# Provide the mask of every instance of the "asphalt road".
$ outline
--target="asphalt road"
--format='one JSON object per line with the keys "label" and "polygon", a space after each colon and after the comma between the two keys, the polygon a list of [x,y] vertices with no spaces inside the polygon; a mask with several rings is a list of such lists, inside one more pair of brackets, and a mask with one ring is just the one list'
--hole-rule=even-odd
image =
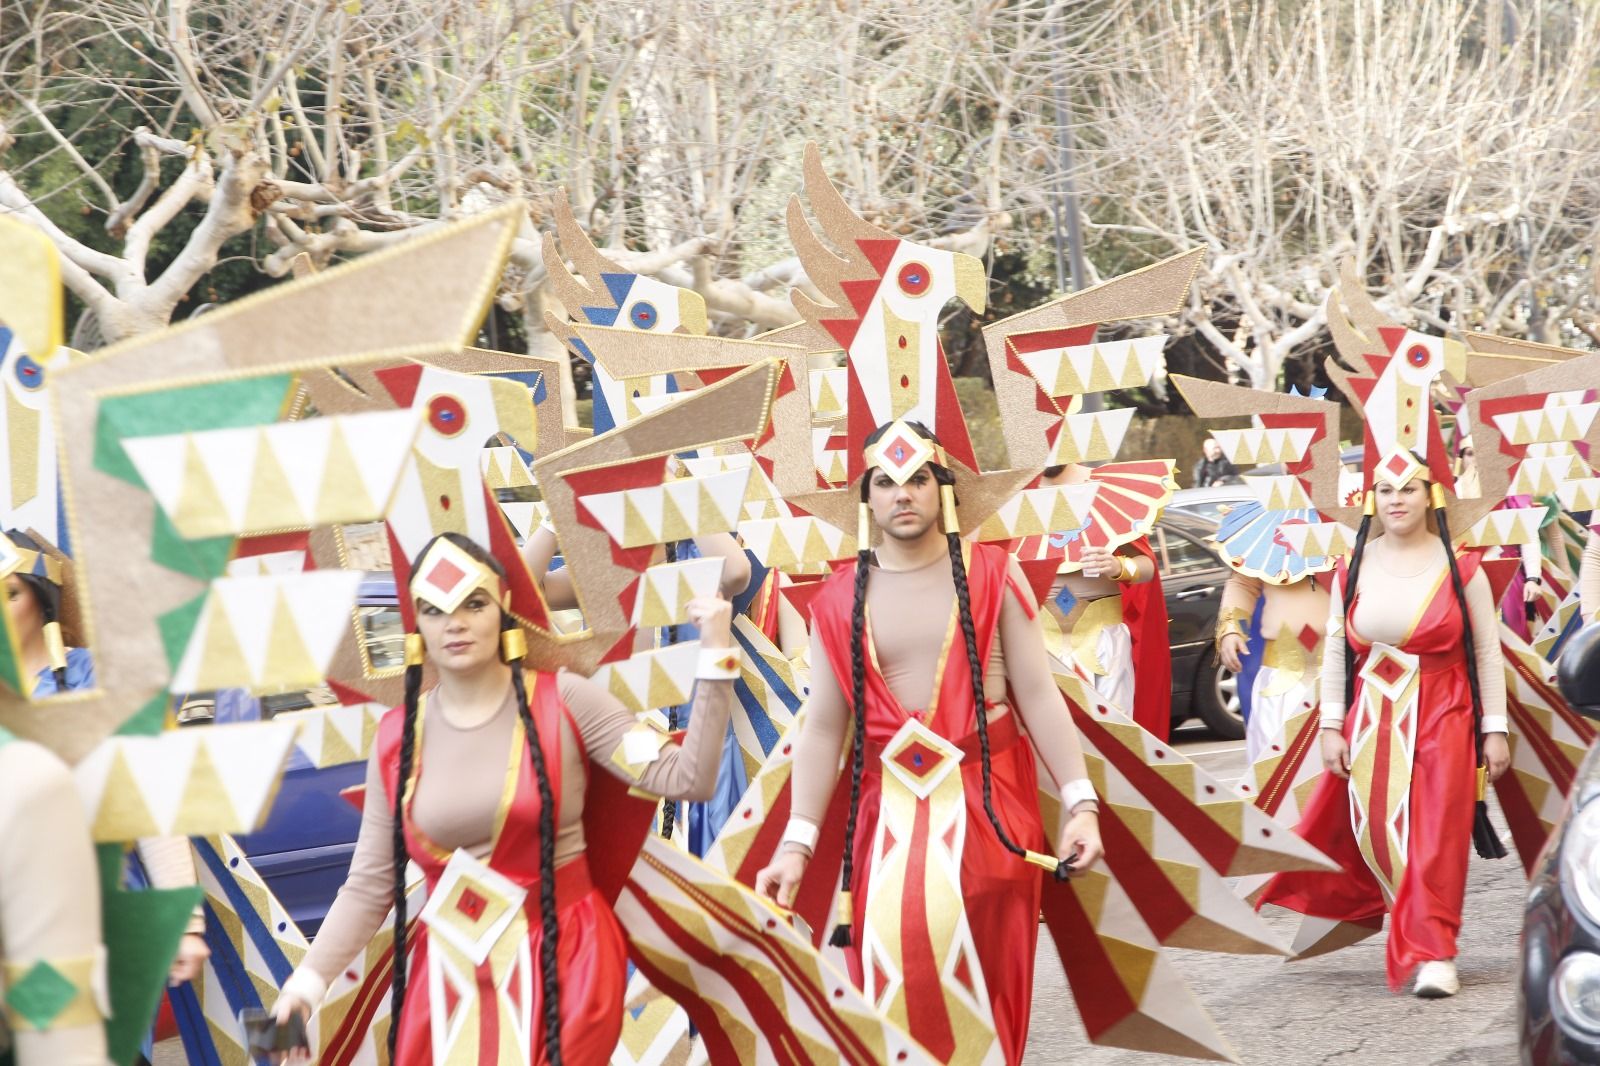
{"label": "asphalt road", "polygon": [[[1472,857],[1458,964],[1463,991],[1452,999],[1430,1001],[1390,993],[1385,984],[1382,935],[1330,955],[1291,964],[1271,956],[1234,956],[1174,950],[1176,965],[1232,1045],[1239,1061],[1250,1066],[1444,1066],[1517,1066],[1515,1022],[1518,944],[1525,880],[1516,857],[1491,862]],[[1193,1060],[1088,1046],[1048,937],[1041,937],[1026,1066],[1132,1066]],[[1242,744],[1222,743],[1199,731],[1184,732],[1176,745],[1224,780],[1234,780],[1244,769]],[[1265,917],[1286,946],[1292,938],[1299,916],[1270,908]]]}
{"label": "asphalt road", "polygon": [[[1383,936],[1378,936],[1340,952],[1295,964],[1275,957],[1217,955],[1179,950],[1172,953],[1180,970],[1234,1048],[1238,1061],[1249,1066],[1516,1066],[1515,996],[1520,918],[1525,882],[1516,858],[1493,862],[1471,859],[1459,965],[1463,991],[1452,999],[1427,1001],[1388,992],[1383,975]],[[1048,937],[1041,937],[1029,1044],[1024,1066],[1147,1066],[1194,1061],[1088,1045]],[[1176,746],[1223,780],[1235,779],[1244,769],[1243,744],[1218,741],[1204,730],[1191,728],[1175,735]],[[1298,916],[1268,911],[1267,920],[1286,946],[1292,938]],[[182,1050],[175,1040],[157,1049],[155,1066],[185,1066]]]}

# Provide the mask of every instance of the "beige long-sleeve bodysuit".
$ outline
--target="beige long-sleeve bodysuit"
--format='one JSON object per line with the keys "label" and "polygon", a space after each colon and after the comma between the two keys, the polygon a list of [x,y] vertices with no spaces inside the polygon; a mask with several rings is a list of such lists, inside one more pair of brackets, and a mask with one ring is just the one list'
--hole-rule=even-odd
{"label": "beige long-sleeve bodysuit", "polygon": [[[71,772],[53,754],[33,743],[17,740],[0,746],[0,960],[23,971],[36,961],[71,962],[96,956],[102,944],[98,865],[80,799]],[[106,1066],[107,1047],[103,1021],[42,1031],[23,1030],[10,1033],[19,1066]]]}
{"label": "beige long-sleeve bodysuit", "polygon": [[[907,710],[928,708],[936,681],[938,662],[957,602],[949,560],[942,558],[926,566],[903,572],[873,567],[867,584],[867,618],[879,667],[893,695]],[[983,675],[986,700],[1006,701],[1008,683],[1024,728],[1058,787],[1087,775],[1074,724],[1052,676],[1037,619],[1008,591],[1001,611],[999,632]],[[838,776],[839,759],[850,720],[848,703],[815,631],[810,645],[811,687],[793,769],[792,816],[819,825]],[[1029,587],[1014,559],[1009,562],[1012,579],[1020,589]],[[962,654],[957,643],[950,654]]]}
{"label": "beige long-sleeve bodysuit", "polygon": [[[640,789],[666,798],[704,800],[713,791],[731,708],[732,681],[698,681],[683,745],[669,742],[635,782],[609,759],[638,719],[607,691],[586,678],[562,670],[557,676],[560,694],[572,718],[561,727],[562,767],[555,861],[558,867],[581,854],[585,847],[582,819],[586,776],[597,766]],[[426,697],[417,787],[409,810],[419,830],[445,850],[465,849],[481,860],[492,847],[493,826],[504,788],[504,769],[518,711],[511,688],[496,715],[471,730],[454,727],[436,689]],[[393,810],[375,751],[369,761],[361,826],[349,874],[308,954],[284,987],[314,1005],[322,999],[328,985],[376,934],[389,912],[393,897]]]}
{"label": "beige long-sleeve bodysuit", "polygon": [[[1380,537],[1367,546],[1358,579],[1359,583],[1354,622],[1356,632],[1367,641],[1401,647],[1438,588],[1450,595],[1450,576],[1442,544],[1437,551],[1437,561],[1421,574],[1405,574],[1389,564]],[[1481,732],[1507,732],[1503,666],[1499,648],[1499,615],[1487,577],[1479,569],[1466,584],[1465,596],[1474,634],[1478,681],[1483,713]],[[1346,643],[1343,636],[1344,616],[1342,580],[1336,577],[1330,598],[1322,674],[1321,727],[1338,728],[1345,718]]]}

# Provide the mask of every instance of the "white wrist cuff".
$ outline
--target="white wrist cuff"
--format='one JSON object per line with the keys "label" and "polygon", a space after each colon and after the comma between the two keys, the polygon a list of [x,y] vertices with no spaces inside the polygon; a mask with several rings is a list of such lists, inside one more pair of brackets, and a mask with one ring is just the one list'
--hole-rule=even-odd
{"label": "white wrist cuff", "polygon": [[1086,801],[1093,801],[1098,803],[1098,797],[1092,784],[1088,778],[1080,778],[1067,782],[1060,790],[1062,802],[1068,811],[1072,811],[1080,804]]}
{"label": "white wrist cuff", "polygon": [[1508,734],[1508,715],[1485,715],[1481,718],[1480,727],[1480,733],[1484,734],[1497,733]]}
{"label": "white wrist cuff", "polygon": [[781,840],[781,845],[795,844],[805,848],[809,852],[814,852],[820,832],[819,827],[797,817],[792,817],[787,824]]}
{"label": "white wrist cuff", "polygon": [[695,678],[705,680],[736,680],[740,675],[739,667],[740,659],[738,649],[730,647],[724,648],[701,648]]}
{"label": "white wrist cuff", "polygon": [[317,973],[302,965],[295,970],[284,983],[281,994],[292,994],[302,1001],[314,1012],[321,1004],[327,993],[328,985]]}
{"label": "white wrist cuff", "polygon": [[1319,725],[1321,729],[1342,729],[1345,719],[1345,709],[1324,707],[1320,710]]}

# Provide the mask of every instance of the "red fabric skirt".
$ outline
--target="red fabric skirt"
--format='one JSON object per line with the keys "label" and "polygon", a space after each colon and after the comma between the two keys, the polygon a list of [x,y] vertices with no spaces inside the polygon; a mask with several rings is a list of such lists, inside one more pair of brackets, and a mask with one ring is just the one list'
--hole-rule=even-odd
{"label": "red fabric skirt", "polygon": [[[558,869],[558,951],[560,984],[561,1050],[565,1066],[605,1066],[620,1038],[627,977],[625,940],[611,907],[588,881],[586,865],[580,857]],[[424,928],[411,955],[395,1066],[432,1066],[429,993],[426,979],[428,939]],[[543,1018],[543,991],[539,973],[544,937],[539,908],[539,889],[531,887],[526,904],[533,964],[533,1032],[530,1060],[533,1066],[548,1066]]]}
{"label": "red fabric skirt", "polygon": [[[1041,871],[1003,848],[983,808],[981,764],[974,735],[958,745],[967,750],[961,769],[967,805],[967,827],[961,863],[962,898],[992,1009],[997,1036],[1008,1066],[1021,1063],[1028,1033],[1042,889]],[[992,758],[991,790],[994,807],[1011,840],[1029,850],[1045,851],[1032,746],[1018,734],[1014,711],[991,724]],[[857,921],[846,957],[852,979],[859,989],[864,983],[860,957],[861,925],[871,887],[866,876],[881,793],[881,770],[864,772],[854,853],[857,858],[852,886]],[[935,1002],[940,975],[906,958],[904,975],[913,1036],[937,1056],[944,1034],[920,1027],[916,1003]],[[879,760],[870,757],[867,767],[876,767]]]}
{"label": "red fabric skirt", "polygon": [[[1475,768],[1470,697],[1463,669],[1422,671],[1419,698],[1416,747],[1409,793],[1411,820],[1406,869],[1392,907],[1386,954],[1387,979],[1392,990],[1400,991],[1421,962],[1455,958],[1464,897],[1474,812]],[[1291,872],[1276,875],[1263,890],[1259,903],[1278,905],[1310,916],[1345,921],[1373,920],[1388,910],[1379,884],[1360,853],[1352,825],[1348,781],[1324,772],[1295,831],[1341,865],[1340,872]],[[1345,736],[1348,741],[1353,717],[1346,719]]]}

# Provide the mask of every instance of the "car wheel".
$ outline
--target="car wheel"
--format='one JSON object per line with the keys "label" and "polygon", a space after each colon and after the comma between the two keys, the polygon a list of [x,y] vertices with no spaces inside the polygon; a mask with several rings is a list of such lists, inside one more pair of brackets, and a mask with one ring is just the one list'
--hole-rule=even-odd
{"label": "car wheel", "polygon": [[1208,658],[1202,661],[1196,679],[1193,698],[1197,714],[1209,729],[1223,739],[1238,740],[1245,737],[1245,726],[1238,690],[1238,677],[1224,666]]}

